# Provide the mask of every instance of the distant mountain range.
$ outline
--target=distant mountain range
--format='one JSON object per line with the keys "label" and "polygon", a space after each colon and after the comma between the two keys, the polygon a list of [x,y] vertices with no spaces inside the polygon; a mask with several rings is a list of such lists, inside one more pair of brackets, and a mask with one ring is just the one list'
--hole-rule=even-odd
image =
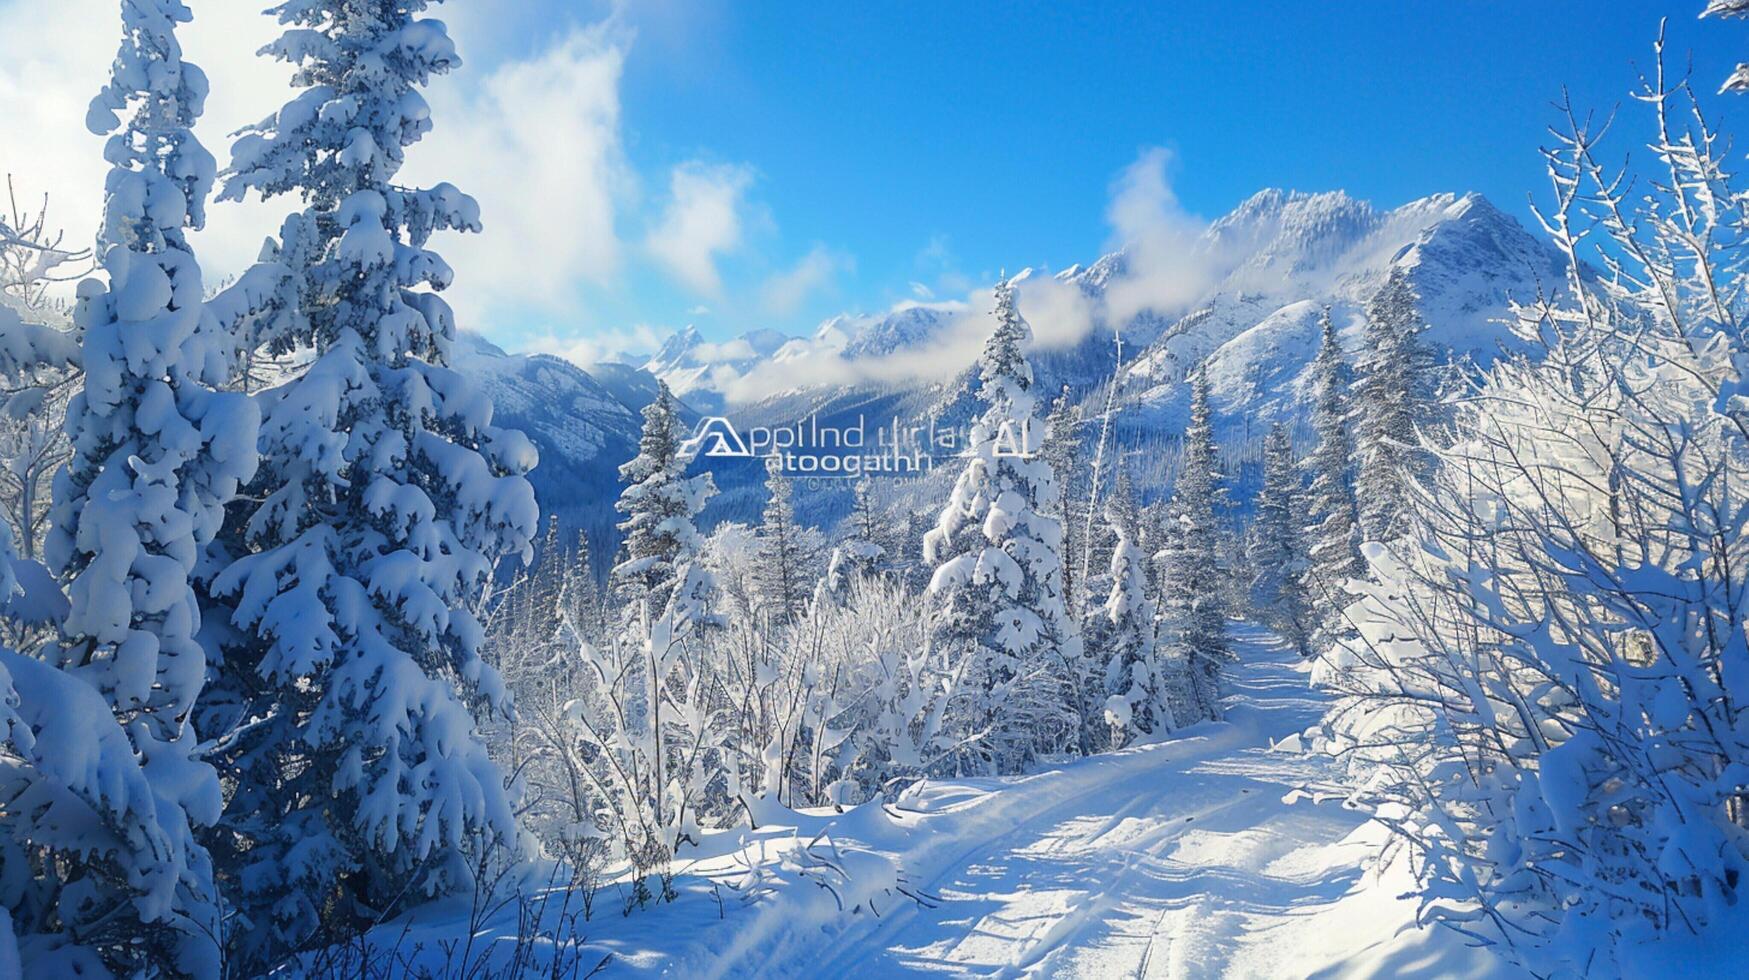
{"label": "distant mountain range", "polygon": [[[1149,462],[1150,449],[1172,443],[1184,423],[1188,370],[1207,361],[1221,433],[1231,447],[1245,444],[1271,419],[1301,419],[1305,408],[1305,372],[1317,348],[1319,312],[1329,307],[1347,347],[1359,345],[1363,308],[1393,273],[1405,276],[1418,298],[1427,341],[1442,358],[1483,364],[1525,345],[1505,325],[1509,298],[1527,300],[1563,284],[1563,262],[1558,253],[1480,195],[1435,194],[1386,211],[1343,194],[1267,190],[1256,194],[1189,243],[1183,259],[1198,270],[1202,289],[1175,309],[1149,310],[1111,323],[1117,298],[1149,272],[1129,253],[1116,252],[1049,277],[1028,269],[1013,277],[1026,312],[1030,292],[1071,286],[1091,315],[1079,338],[1059,336],[1032,356],[1038,385],[1049,393],[1066,384],[1090,414],[1102,406],[1113,377],[1120,407],[1119,442]],[[939,371],[945,341],[977,314],[963,303],[912,303],[878,315],[837,315],[803,338],[763,329],[726,341],[710,341],[692,327],[672,336],[643,365],[603,364],[586,370],[545,355],[509,355],[478,338],[466,345],[459,361],[492,390],[503,419],[525,427],[544,455],[534,483],[544,509],[606,544],[618,485],[616,468],[635,451],[641,409],[662,379],[693,410],[750,425],[784,425],[814,416],[824,423],[934,419],[952,425],[974,410],[969,348],[952,348],[961,361]],[[757,466],[719,471],[718,517],[754,520],[763,495]],[[901,510],[929,503],[945,475],[887,488],[890,505]],[[847,492],[798,495],[804,519],[829,523],[849,502]],[[907,375],[907,356],[936,370]],[[1114,333],[1124,338],[1120,366]]]}

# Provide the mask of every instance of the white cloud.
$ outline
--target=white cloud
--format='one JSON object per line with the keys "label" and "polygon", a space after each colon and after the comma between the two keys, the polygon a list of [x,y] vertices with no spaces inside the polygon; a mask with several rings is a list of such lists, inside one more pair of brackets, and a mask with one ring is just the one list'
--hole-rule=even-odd
{"label": "white cloud", "polygon": [[756,357],[758,353],[745,338],[733,338],[719,343],[705,342],[697,344],[689,353],[692,358],[703,364],[715,364],[745,360]]}
{"label": "white cloud", "polygon": [[[615,223],[620,204],[634,192],[636,182],[622,154],[619,89],[628,40],[608,24],[573,29],[528,58],[505,62],[482,74],[468,66],[434,84],[429,93],[435,128],[422,144],[411,151],[405,174],[413,182],[451,181],[480,200],[484,229],[479,235],[449,236],[437,245],[459,272],[449,296],[465,322],[482,329],[509,328],[511,324],[489,324],[493,311],[514,306],[553,315],[576,314],[583,304],[579,286],[613,284],[621,270],[622,250]],[[459,37],[457,46],[467,55],[467,37]]]}
{"label": "white cloud", "polygon": [[[621,157],[618,87],[627,44],[622,32],[600,25],[572,30],[525,59],[508,61],[487,70],[472,61],[428,90],[436,127],[423,143],[409,150],[407,182],[450,181],[481,199],[485,231],[477,236],[444,235],[434,244],[457,269],[457,284],[448,294],[468,326],[503,335],[490,321],[494,309],[511,304],[558,316],[577,312],[577,283],[609,281],[616,275],[623,250],[614,232],[616,204],[636,189]],[[120,35],[116,0],[0,0],[0,172],[11,172],[21,197],[35,203],[48,192],[51,220],[66,226],[68,243],[89,243],[99,221],[104,173],[101,140],[83,129],[86,102],[105,80]],[[279,31],[260,4],[223,0],[189,0],[195,19],[179,31],[186,57],[208,73],[212,89],[197,135],[223,167],[228,159],[231,133],[271,114],[292,94],[287,67],[254,54]],[[296,199],[283,197],[267,202],[209,204],[207,229],[192,237],[210,282],[245,269]],[[469,56],[474,17],[452,23],[465,63]]]}
{"label": "white cloud", "polygon": [[715,298],[722,294],[721,276],[717,266],[717,256],[736,251],[743,243],[745,198],[752,181],[752,171],[744,166],[693,161],[676,166],[670,174],[670,195],[662,216],[644,242],[651,255],[679,282],[698,293]]}
{"label": "white cloud", "polygon": [[761,289],[762,303],[767,312],[782,316],[794,314],[814,292],[831,287],[836,273],[854,268],[854,261],[848,256],[840,255],[822,245],[817,244],[791,268],[769,278]]}
{"label": "white cloud", "polygon": [[[50,196],[50,221],[65,227],[68,243],[90,243],[99,224],[106,165],[102,158],[102,138],[84,130],[85,105],[106,79],[120,36],[119,6],[112,0],[62,0],[47,4],[29,0],[0,0],[0,170],[13,174],[18,192],[35,206],[45,192]],[[196,134],[222,166],[228,157],[230,133],[271,113],[290,93],[287,68],[255,56],[255,51],[277,34],[276,25],[253,4],[222,0],[189,0],[196,18],[179,32],[186,59],[199,65],[211,79],[211,92]],[[241,270],[254,258],[263,236],[273,231],[283,207],[252,205],[209,205],[207,230],[193,237],[210,279]]]}
{"label": "white cloud", "polygon": [[[1143,310],[1171,313],[1206,295],[1221,280],[1223,259],[1208,246],[1205,223],[1184,211],[1166,178],[1171,156],[1163,149],[1148,149],[1113,181],[1107,215],[1112,231],[1111,248],[1126,250],[1128,272],[1108,285],[1101,302],[1088,297],[1078,285],[1048,275],[1030,272],[1017,278],[1017,306],[1032,328],[1035,349],[1062,349],[1083,342],[1095,328],[1125,323]],[[835,350],[819,347],[750,372],[727,391],[731,400],[754,400],[805,382],[807,386],[870,383],[899,383],[950,378],[974,364],[993,328],[993,295],[989,288],[966,289],[966,300],[954,303],[900,303],[892,312],[923,304],[953,314],[929,342],[882,356],[847,360]],[[958,277],[947,238],[937,234],[915,257],[919,269],[939,272],[941,288]],[[912,282],[912,292],[923,299],[936,292],[922,282]]]}
{"label": "white cloud", "polygon": [[531,353],[545,353],[564,358],[586,369],[601,363],[618,361],[640,365],[674,332],[671,328],[644,324],[637,324],[627,328],[595,331],[589,335],[560,337],[552,334],[531,338],[520,347]]}
{"label": "white cloud", "polygon": [[1207,224],[1185,212],[1166,178],[1172,155],[1163,148],[1145,149],[1114,183],[1106,217],[1112,229],[1112,247],[1127,249],[1128,274],[1109,284],[1105,299],[1107,316],[1120,323],[1145,310],[1170,314],[1207,293],[1218,281],[1220,271],[1216,258],[1206,250],[1202,236]]}

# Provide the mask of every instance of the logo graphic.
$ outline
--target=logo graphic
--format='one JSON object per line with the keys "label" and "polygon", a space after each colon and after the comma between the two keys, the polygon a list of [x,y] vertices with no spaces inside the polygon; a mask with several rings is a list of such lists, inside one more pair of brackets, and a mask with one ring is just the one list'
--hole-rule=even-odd
{"label": "logo graphic", "polygon": [[1030,419],[1023,419],[1017,423],[1012,420],[1005,420],[1000,424],[993,440],[993,455],[999,457],[1010,457],[1030,460],[1033,454],[1029,447],[1031,443],[1031,432]]}
{"label": "logo graphic", "polygon": [[1031,459],[1037,452],[1037,441],[1029,419],[1005,420],[991,429],[977,424],[969,432],[960,426],[942,425],[934,418],[911,425],[894,416],[890,424],[872,428],[860,414],[853,420],[825,423],[815,415],[791,424],[738,426],[723,416],[703,417],[680,446],[680,457],[689,463],[696,459],[769,459],[785,474],[809,480],[854,479],[876,475],[907,476],[929,471],[938,461],[984,452],[996,457]]}
{"label": "logo graphic", "polygon": [[749,458],[755,454],[732,423],[724,417],[705,417],[699,422],[692,436],[683,443],[680,450],[683,457],[695,458],[701,454],[706,457]]}

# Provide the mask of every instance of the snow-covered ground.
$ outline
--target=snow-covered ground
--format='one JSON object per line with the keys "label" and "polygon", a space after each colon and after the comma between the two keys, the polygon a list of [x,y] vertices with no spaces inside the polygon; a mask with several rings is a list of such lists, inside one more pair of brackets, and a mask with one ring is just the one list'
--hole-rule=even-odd
{"label": "snow-covered ground", "polygon": [[[1511,976],[1492,955],[1466,947],[1454,932],[1417,928],[1402,866],[1370,870],[1382,832],[1342,802],[1330,761],[1298,750],[1298,733],[1316,722],[1324,706],[1292,652],[1258,628],[1240,625],[1224,723],[1198,725],[1164,742],[1082,760],[1024,777],[931,782],[912,788],[893,807],[865,806],[844,814],[784,812],[758,830],[717,834],[687,858],[675,902],[624,916],[614,887],[601,894],[588,932],[591,964],[612,953],[607,975],[871,977],[901,975],[1184,977]],[[404,933],[400,923],[380,930],[386,941],[433,950],[466,929],[467,915],[458,909],[426,908]],[[508,948],[514,915],[489,921],[475,949]]]}

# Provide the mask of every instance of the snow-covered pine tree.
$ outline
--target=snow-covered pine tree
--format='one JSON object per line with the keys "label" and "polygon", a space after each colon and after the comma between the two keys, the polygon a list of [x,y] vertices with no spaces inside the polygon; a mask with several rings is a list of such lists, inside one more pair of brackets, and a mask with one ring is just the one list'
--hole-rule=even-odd
{"label": "snow-covered pine tree", "polygon": [[599,584],[594,572],[592,554],[587,533],[580,529],[573,549],[564,568],[561,581],[561,617],[569,617],[583,636],[598,639],[604,635],[607,627],[606,607]]}
{"label": "snow-covered pine tree", "polygon": [[1179,676],[1169,680],[1180,702],[1172,707],[1178,723],[1220,718],[1219,677],[1232,656],[1228,634],[1224,583],[1228,572],[1220,560],[1222,532],[1218,510],[1223,498],[1206,373],[1200,368],[1191,375],[1192,394],[1189,423],[1184,435],[1181,465],[1166,512],[1165,547],[1162,554],[1162,609],[1164,650]]}
{"label": "snow-covered pine tree", "polygon": [[756,572],[761,610],[773,624],[784,625],[792,622],[802,613],[814,589],[815,577],[812,570],[817,558],[813,551],[814,538],[797,523],[793,509],[791,482],[784,474],[782,456],[774,454],[766,459],[768,497],[757,533],[760,557]]}
{"label": "snow-covered pine tree", "polygon": [[[8,966],[26,976],[125,975],[149,971],[211,976],[217,971],[216,950],[198,930],[213,925],[210,890],[211,883],[175,784],[153,787],[141,765],[143,760],[105,697],[86,679],[47,663],[44,656],[0,650],[0,854],[0,973]],[[0,409],[12,414],[42,413],[43,379],[76,365],[80,354],[71,334],[23,319],[0,298],[0,378],[10,394]],[[1,623],[8,636],[40,636],[45,626],[58,635],[67,606],[58,590],[44,582],[45,594],[20,593],[11,526],[0,520],[0,608],[10,615],[29,608],[31,618]],[[155,753],[160,779],[175,775],[173,744]],[[187,786],[198,794],[211,788],[211,778],[183,760],[183,773],[196,777]],[[180,84],[173,70],[160,76],[169,84]]]}
{"label": "snow-covered pine tree", "polygon": [[[197,931],[218,926],[212,894],[197,895],[193,887],[212,888],[184,809],[167,800],[164,786],[153,783],[169,776],[136,750],[105,698],[87,682],[38,658],[0,648],[0,809],[0,974],[31,977],[170,976],[215,977],[221,972],[218,951],[209,934]],[[0,522],[0,596],[11,597],[15,590],[9,528]],[[212,777],[197,774],[196,788]],[[183,759],[184,774],[194,768]]]}
{"label": "snow-covered pine tree", "polygon": [[865,475],[856,482],[853,489],[852,508],[844,523],[845,536],[833,550],[828,564],[826,586],[831,595],[845,597],[855,581],[873,575],[883,567],[887,551],[879,542],[887,537],[875,498],[873,481]]}
{"label": "snow-covered pine tree", "polygon": [[1050,516],[1055,517],[1064,528],[1063,575],[1065,601],[1072,616],[1080,610],[1082,598],[1076,590],[1086,588],[1085,584],[1077,581],[1074,573],[1080,559],[1080,549],[1084,535],[1072,518],[1075,476],[1083,463],[1079,427],[1081,422],[1079,409],[1072,401],[1070,388],[1066,383],[1050,405],[1039,453],[1052,470],[1058,489],[1058,506]]}
{"label": "snow-covered pine tree", "polygon": [[934,569],[922,560],[924,539],[929,529],[933,527],[935,516],[928,511],[907,508],[902,515],[902,519],[893,531],[892,540],[893,544],[889,551],[889,558],[906,584],[915,592],[921,593],[927,590],[928,581]]}
{"label": "snow-covered pine tree", "polygon": [[235,143],[226,197],[300,195],[304,207],[277,259],[295,263],[296,317],[289,339],[313,348],[314,360],[301,376],[266,394],[256,506],[240,517],[236,546],[245,553],[215,579],[214,592],[234,598],[234,630],[220,675],[237,729],[222,760],[235,792],[224,835],[238,921],[231,935],[237,963],[256,968],[321,937],[321,930],[372,920],[410,899],[469,886],[471,860],[518,833],[502,776],[477,736],[475,710],[507,708],[502,681],[481,658],[477,607],[496,561],[529,556],[539,517],[527,474],[537,455],[522,433],[493,426],[491,401],[445,363],[456,332],[450,308],[436,293],[451,284],[452,271],[426,244],[433,232],[479,230],[478,204],[448,183],[420,190],[395,183],[405,152],[432,127],[419,87],[460,64],[442,22],[422,17],[427,0],[362,4],[341,0],[287,0],[270,11],[287,30],[264,53],[294,66],[299,95]]}
{"label": "snow-covered pine tree", "polygon": [[558,515],[548,515],[546,527],[535,550],[535,558],[528,572],[526,589],[520,599],[531,607],[530,621],[539,624],[538,629],[546,634],[542,640],[550,640],[561,612],[570,561],[567,547],[562,537]]}
{"label": "snow-covered pine tree", "polygon": [[657,397],[643,409],[643,426],[637,457],[620,467],[620,476],[627,484],[615,506],[626,517],[618,526],[624,536],[623,559],[611,572],[612,587],[628,601],[627,616],[637,618],[630,606],[648,600],[651,618],[660,614],[672,597],[681,568],[691,562],[704,544],[694,522],[716,487],[709,472],[688,478],[683,473],[690,460],[681,454],[685,433],[677,402],[665,383],[659,383]]}
{"label": "snow-covered pine tree", "polygon": [[1272,424],[1264,445],[1264,481],[1255,501],[1254,514],[1246,544],[1246,562],[1249,567],[1249,598],[1260,619],[1304,656],[1311,655],[1310,638],[1314,626],[1312,607],[1306,581],[1308,566],[1303,524],[1304,502],[1299,469],[1286,427],[1278,421]]}
{"label": "snow-covered pine tree", "polygon": [[[81,282],[74,318],[81,336],[84,389],[69,402],[66,427],[73,454],[56,477],[46,556],[67,586],[70,605],[59,639],[44,655],[97,690],[126,730],[155,800],[160,838],[124,841],[122,849],[168,847],[167,852],[116,855],[122,867],[153,868],[176,879],[149,915],[135,893],[141,888],[94,847],[64,872],[61,926],[74,943],[102,942],[115,968],[217,975],[218,904],[210,858],[194,839],[193,827],[214,824],[222,806],[219,782],[210,766],[191,758],[197,739],[190,717],[207,675],[207,657],[196,637],[202,615],[192,583],[205,548],[221,526],[225,505],[255,470],[256,410],[243,396],[218,393],[223,345],[204,305],[202,275],[184,232],[201,226],[216,167],[191,131],[208,95],[205,73],[183,59],[175,28],[193,16],[180,0],[144,0],[121,4],[123,34],[109,82],[91,104],[86,123],[94,133],[109,133],[104,156],[110,164],[97,251],[107,279]],[[128,921],[154,923],[136,949],[112,931]]]}
{"label": "snow-covered pine tree", "polygon": [[1359,516],[1353,479],[1354,449],[1350,431],[1348,395],[1351,377],[1328,309],[1320,318],[1321,345],[1312,366],[1312,425],[1318,442],[1303,463],[1312,476],[1305,497],[1305,514],[1308,519],[1308,585],[1315,601],[1325,609],[1318,618],[1321,628],[1334,624],[1347,601],[1341,584],[1365,574],[1365,565],[1360,554]]}
{"label": "snow-covered pine tree", "polygon": [[1357,422],[1357,462],[1355,486],[1361,532],[1367,541],[1388,541],[1403,533],[1411,484],[1418,467],[1415,454],[1418,441],[1417,428],[1425,400],[1426,364],[1418,337],[1421,325],[1416,296],[1402,270],[1394,270],[1368,305],[1365,320],[1365,338],[1355,390],[1354,416]]}
{"label": "snow-covered pine tree", "polygon": [[979,360],[979,395],[986,408],[970,429],[965,466],[934,528],[924,536],[924,561],[936,567],[928,588],[936,606],[938,638],[975,662],[975,693],[963,719],[968,731],[984,733],[973,749],[982,767],[1015,772],[1040,753],[1076,747],[1086,715],[1079,696],[1086,670],[1079,631],[1067,614],[1062,590],[1061,525],[1048,515],[1058,506],[1058,489],[1049,465],[1037,455],[1041,436],[1032,373],[1024,352],[1031,330],[1016,310],[1012,286],[1004,281],[996,287],[994,314],[998,323]]}
{"label": "snow-covered pine tree", "polygon": [[1106,515],[1116,540],[1110,565],[1110,591],[1089,632],[1095,655],[1103,660],[1104,713],[1110,747],[1121,747],[1145,735],[1169,731],[1175,725],[1163,691],[1155,656],[1155,608],[1148,580],[1147,557],[1140,544],[1141,518],[1127,468],[1120,467],[1116,484],[1107,502]]}

